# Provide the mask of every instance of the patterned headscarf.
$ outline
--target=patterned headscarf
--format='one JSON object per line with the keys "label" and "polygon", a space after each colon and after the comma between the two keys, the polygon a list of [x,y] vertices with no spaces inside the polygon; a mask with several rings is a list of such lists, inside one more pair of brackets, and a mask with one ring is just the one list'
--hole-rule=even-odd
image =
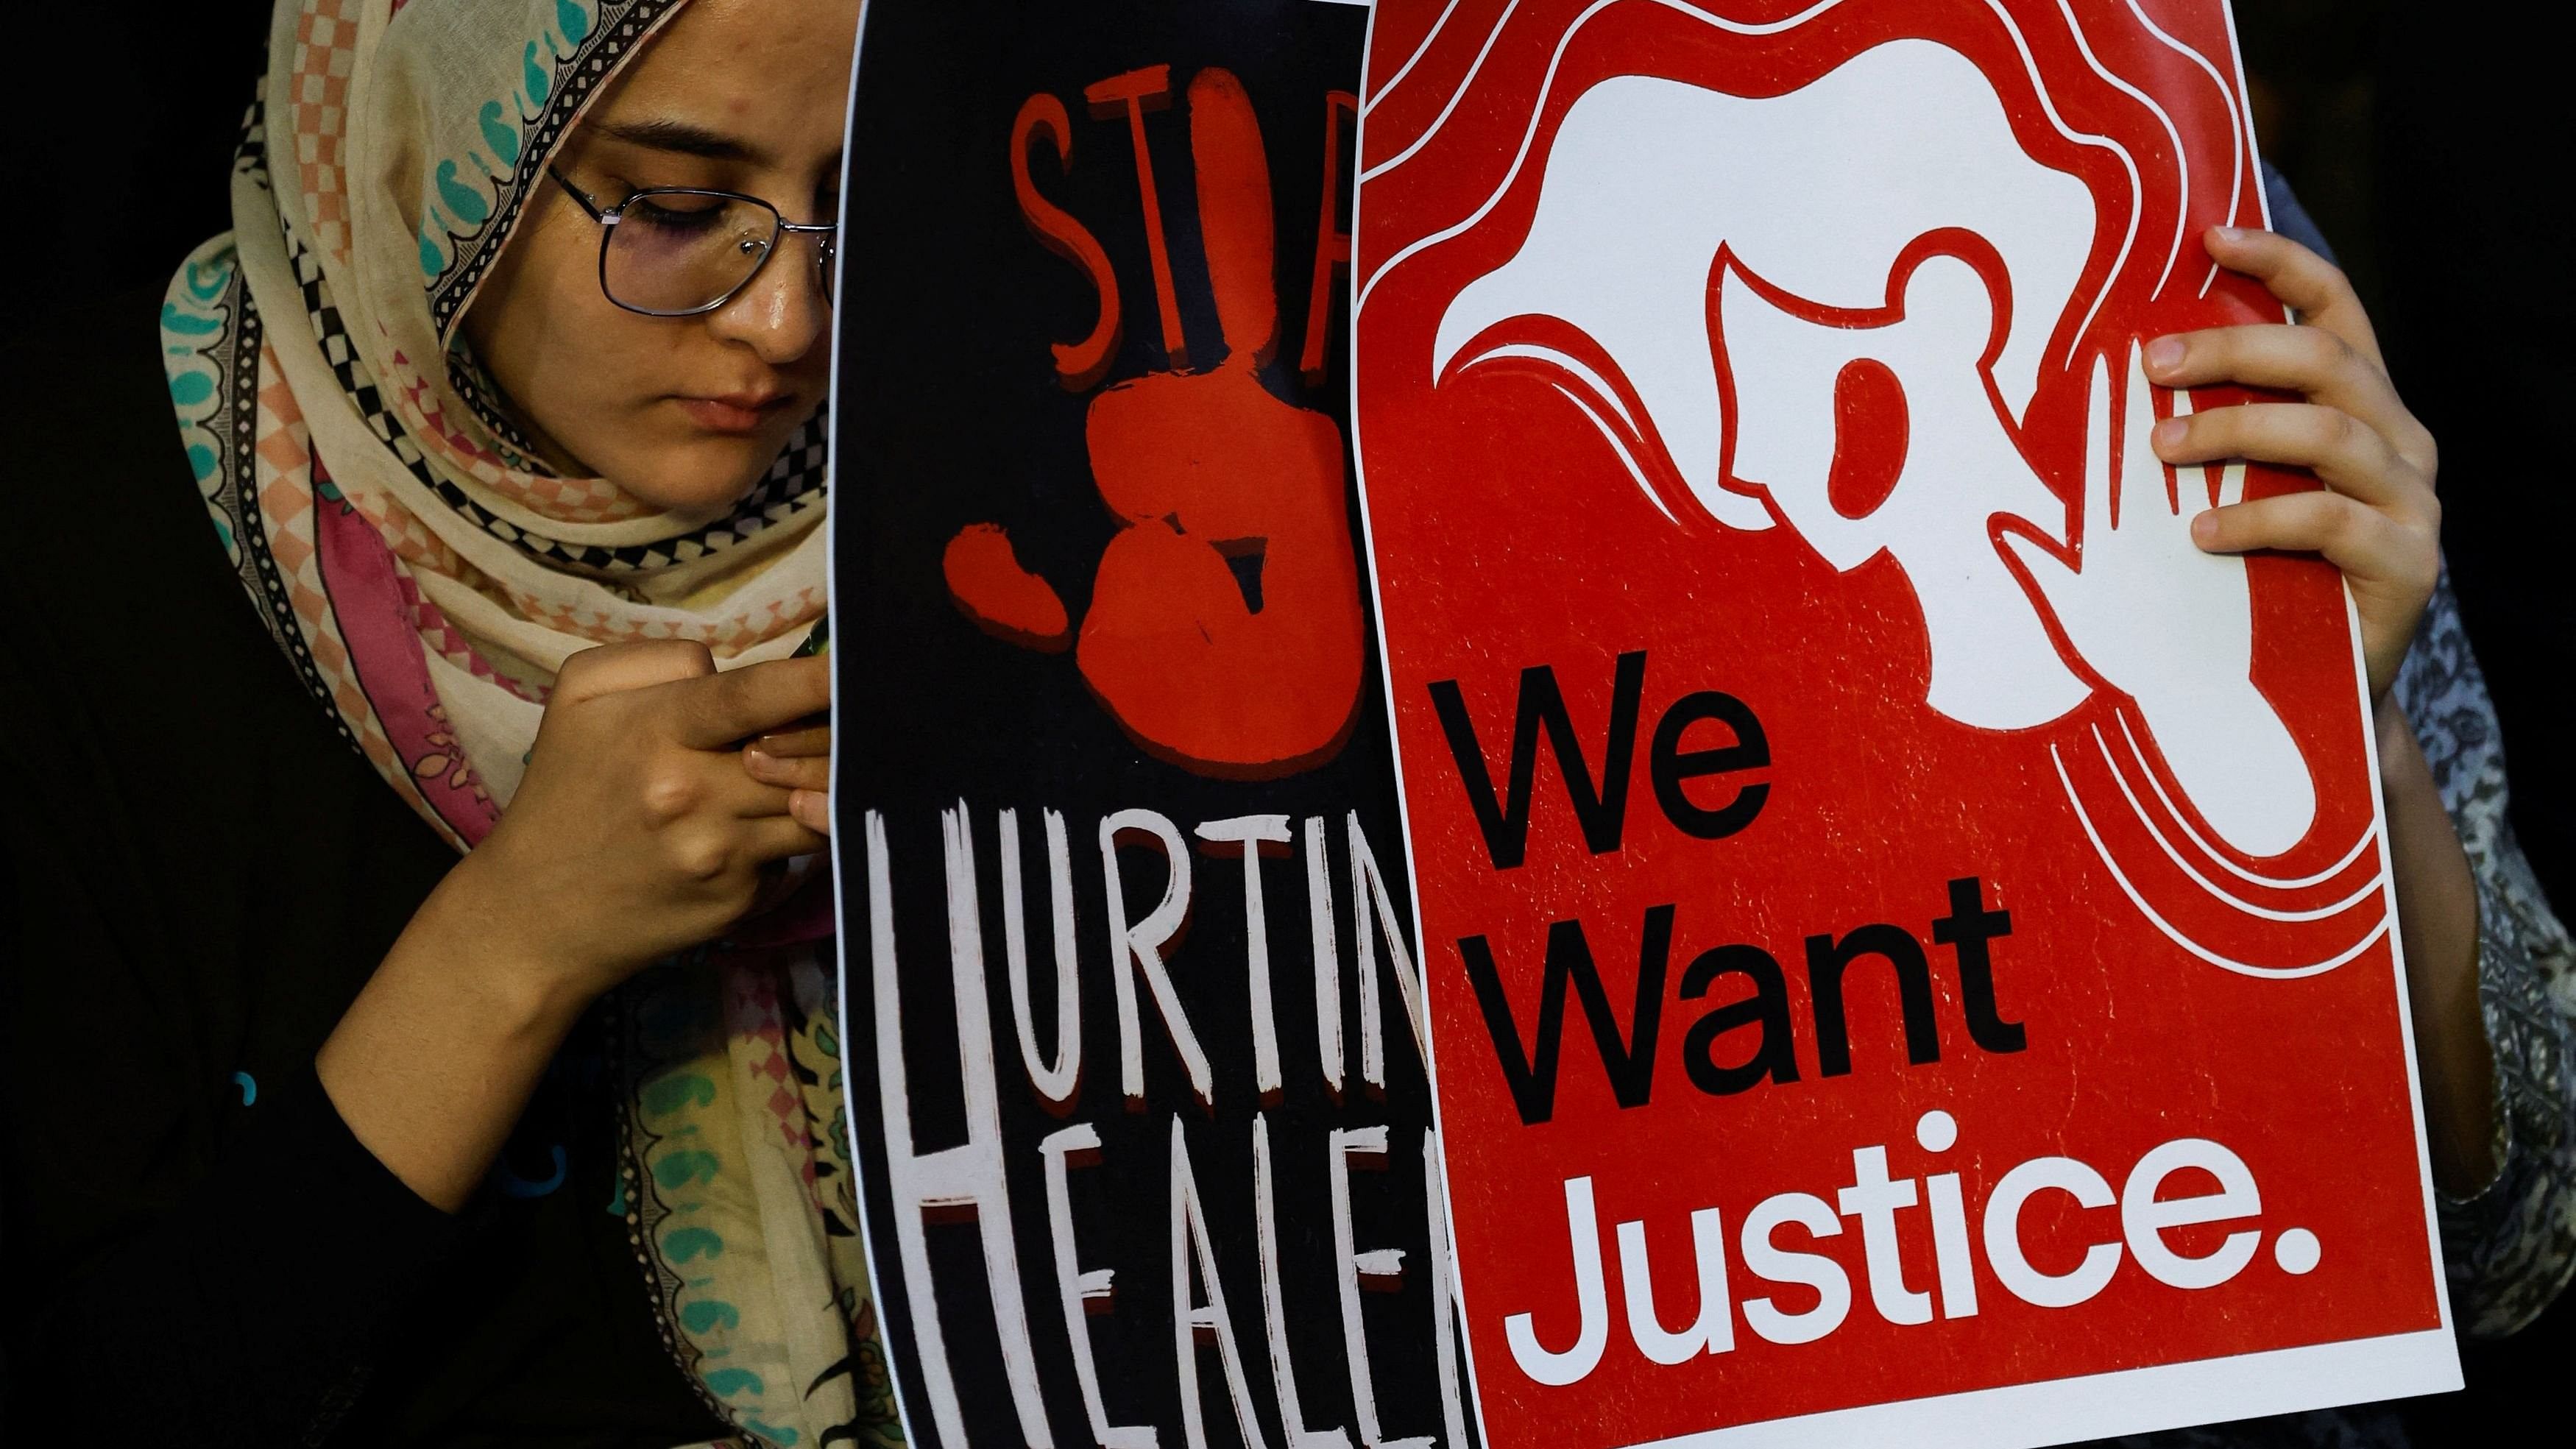
{"label": "patterned headscarf", "polygon": [[[234,230],[196,250],[174,278],[162,312],[164,361],[185,447],[221,544],[274,639],[342,734],[419,814],[461,851],[483,838],[519,783],[553,677],[567,655],[599,643],[676,638],[703,641],[723,668],[792,654],[824,612],[825,422],[808,422],[742,502],[717,521],[657,511],[604,479],[557,476],[532,459],[458,335],[461,320],[558,146],[593,99],[683,0],[277,0],[261,97],[250,113],[232,181]],[[764,918],[727,945],[648,972],[612,1001],[627,1162],[620,1202],[669,1346],[712,1404],[746,1432],[781,1446],[895,1438],[841,1133],[830,946],[815,927]]]}

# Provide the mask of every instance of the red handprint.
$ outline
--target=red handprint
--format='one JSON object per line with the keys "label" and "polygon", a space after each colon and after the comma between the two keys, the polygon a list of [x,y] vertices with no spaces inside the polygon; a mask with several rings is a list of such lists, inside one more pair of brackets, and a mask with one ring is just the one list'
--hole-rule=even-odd
{"label": "red handprint", "polygon": [[[1118,383],[1093,397],[1085,429],[1094,480],[1104,502],[1124,525],[1103,553],[1078,637],[1077,662],[1091,693],[1146,751],[1202,775],[1266,779],[1313,767],[1339,750],[1357,713],[1366,645],[1347,510],[1342,435],[1330,416],[1281,400],[1260,381],[1278,337],[1269,175],[1257,120],[1239,79],[1215,67],[1194,76],[1186,95],[1203,243],[1226,352],[1214,370],[1187,371],[1140,144],[1140,164],[1169,350],[1183,367]],[[960,608],[990,633],[1031,648],[1063,649],[1073,628],[1053,588],[1018,565],[999,526],[980,522],[953,537],[944,556],[946,583]],[[1104,290],[1103,329],[1115,329],[1114,294]],[[1131,125],[1142,126],[1133,91],[1125,93]]]}

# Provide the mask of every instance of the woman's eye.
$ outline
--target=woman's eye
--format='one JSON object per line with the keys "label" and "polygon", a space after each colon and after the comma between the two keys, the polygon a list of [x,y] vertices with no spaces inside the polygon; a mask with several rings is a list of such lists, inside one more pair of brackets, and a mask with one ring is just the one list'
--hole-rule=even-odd
{"label": "woman's eye", "polygon": [[630,200],[622,213],[624,220],[663,230],[677,232],[700,231],[717,225],[728,209],[725,201],[715,198],[636,197]]}

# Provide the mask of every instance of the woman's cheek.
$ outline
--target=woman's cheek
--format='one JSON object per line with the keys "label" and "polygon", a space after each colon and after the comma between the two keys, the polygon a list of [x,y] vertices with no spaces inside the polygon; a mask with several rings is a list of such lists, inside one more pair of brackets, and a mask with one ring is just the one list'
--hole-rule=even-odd
{"label": "woman's cheek", "polygon": [[784,443],[784,437],[712,435],[684,424],[676,431],[666,430],[677,409],[666,404],[661,409],[664,429],[637,429],[633,438],[616,441],[618,469],[604,464],[602,470],[625,491],[652,507],[679,512],[702,512],[726,509],[755,487]]}
{"label": "woman's cheek", "polygon": [[620,336],[632,330],[613,323],[595,329],[581,346],[563,360],[569,386],[578,391],[572,426],[583,436],[573,447],[599,474],[622,484],[631,477],[653,492],[661,492],[678,456],[691,452],[697,434],[669,395],[675,389],[655,362],[667,356],[667,345],[654,337]]}

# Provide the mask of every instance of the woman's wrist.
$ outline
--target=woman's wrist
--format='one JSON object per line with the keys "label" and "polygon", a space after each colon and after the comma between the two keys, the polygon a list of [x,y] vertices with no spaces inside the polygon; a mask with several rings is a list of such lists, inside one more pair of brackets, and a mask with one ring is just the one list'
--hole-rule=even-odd
{"label": "woman's wrist", "polygon": [[472,1195],[526,1100],[595,991],[552,958],[546,945],[509,917],[507,895],[491,893],[491,869],[469,870],[470,854],[425,901],[318,1052],[315,1067],[324,1090],[358,1141],[420,1197],[445,1211],[458,1212]]}
{"label": "woman's wrist", "polygon": [[2416,1049],[2435,1176],[2441,1188],[2456,1195],[2473,1192],[2493,1176],[2494,1082],[2480,1004],[2478,895],[2475,878],[2409,720],[2393,695],[2377,704],[2374,715]]}
{"label": "woman's wrist", "polygon": [[2393,747],[2401,745],[2412,747],[2414,740],[2412,724],[2397,698],[2393,680],[2389,685],[2373,692],[2372,724],[2379,752],[2384,762]]}
{"label": "woman's wrist", "polygon": [[513,896],[504,889],[507,868],[469,853],[453,868],[412,919],[386,963],[389,968],[401,957],[406,965],[428,971],[452,989],[478,999],[497,1034],[559,1039],[615,976],[609,968],[589,961],[541,920],[526,920],[509,906]]}

